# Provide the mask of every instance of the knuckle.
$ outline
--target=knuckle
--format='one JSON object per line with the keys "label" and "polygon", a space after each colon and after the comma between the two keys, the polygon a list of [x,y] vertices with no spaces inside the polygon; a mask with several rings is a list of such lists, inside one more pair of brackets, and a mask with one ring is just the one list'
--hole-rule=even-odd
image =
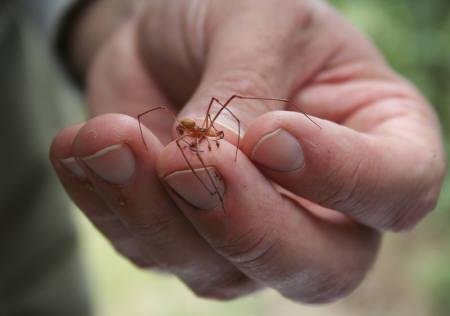
{"label": "knuckle", "polygon": [[191,289],[197,297],[207,299],[212,299],[224,301],[231,300],[235,298],[228,295],[222,291],[218,291],[218,290],[211,287],[207,288],[195,289]]}
{"label": "knuckle", "polygon": [[350,271],[348,267],[346,267],[338,271],[331,272],[324,269],[320,270],[303,270],[298,278],[292,276],[291,280],[302,280],[294,284],[289,284],[286,290],[280,292],[282,295],[296,301],[312,304],[319,304],[330,303],[348,295],[361,283],[366,273],[366,270],[356,268]]}
{"label": "knuckle", "polygon": [[224,278],[223,276],[218,280],[210,282],[202,282],[201,286],[193,284],[189,286],[196,296],[203,298],[214,299],[223,301],[227,301],[235,299],[241,296],[253,291],[257,288],[256,284],[241,273],[233,272],[227,274]]}
{"label": "knuckle", "polygon": [[413,186],[409,186],[409,190],[405,193],[403,199],[397,203],[402,207],[397,207],[393,212],[385,228],[397,232],[409,230],[415,227],[425,216],[436,208],[439,200],[439,196],[446,173],[447,166],[444,155],[441,150],[435,151],[431,151],[426,148],[414,151],[420,153],[417,159],[420,163],[416,164],[416,168],[411,173],[409,182]]}
{"label": "knuckle", "polygon": [[335,209],[350,212],[359,209],[359,210],[364,209],[364,199],[368,194],[362,190],[367,186],[360,184],[361,180],[360,175],[366,165],[362,159],[355,163],[349,164],[345,163],[339,167],[331,170],[324,176],[323,181],[328,184],[322,188],[324,189],[319,193],[320,197],[319,201],[323,205],[331,207]]}
{"label": "knuckle", "polygon": [[145,256],[140,247],[138,243],[134,238],[128,236],[121,239],[110,240],[116,252],[122,255],[128,259],[134,265],[139,268],[151,268],[155,266],[155,263]]}
{"label": "knuckle", "polygon": [[231,91],[235,94],[250,96],[260,96],[271,95],[272,90],[270,87],[269,80],[266,76],[267,72],[266,69],[274,66],[269,62],[265,62],[265,66],[261,65],[258,70],[252,65],[241,64],[221,74],[220,78],[215,83],[216,87],[213,87],[218,91]]}
{"label": "knuckle", "polygon": [[171,216],[155,216],[151,220],[147,220],[137,219],[127,221],[126,223],[129,230],[141,238],[155,242],[167,243],[172,237],[169,235],[173,226],[175,219]]}
{"label": "knuckle", "polygon": [[233,263],[244,269],[261,269],[269,264],[274,257],[274,251],[276,248],[277,242],[276,231],[264,231],[262,234],[258,229],[254,228],[248,230],[246,233],[242,234],[236,238],[231,239],[224,243],[215,247],[217,251],[225,256]]}
{"label": "knuckle", "polygon": [[255,6],[255,8],[261,8],[270,15],[273,16],[274,12],[281,9],[286,21],[298,30],[299,28],[303,29],[309,25],[309,21],[311,17],[313,9],[313,5],[318,1],[298,0],[283,0],[283,5],[280,9],[280,2],[276,0],[266,0],[261,6],[261,2],[257,0],[246,0]]}
{"label": "knuckle", "polygon": [[397,232],[407,231],[415,227],[425,216],[436,208],[438,201],[440,186],[434,186],[424,192],[411,195],[412,197],[407,199],[407,206],[396,210],[390,213],[391,215],[387,223],[384,228]]}
{"label": "knuckle", "polygon": [[[293,25],[295,25],[296,29],[300,29],[305,30],[312,26],[314,21],[314,12],[312,4],[310,1],[300,0],[302,1],[296,0],[290,0],[286,3],[291,7],[290,13],[291,11],[293,15],[293,21],[294,21]],[[277,1],[274,2],[278,5]]]}
{"label": "knuckle", "polygon": [[326,279],[322,280],[321,279],[322,283],[315,287],[313,291],[311,290],[304,298],[303,296],[302,302],[312,304],[322,304],[329,303],[333,302],[350,294],[359,284],[362,280],[347,280],[342,277],[337,276],[333,276]]}
{"label": "knuckle", "polygon": [[142,269],[152,269],[156,267],[156,264],[148,261],[142,257],[127,257],[132,264],[137,268]]}

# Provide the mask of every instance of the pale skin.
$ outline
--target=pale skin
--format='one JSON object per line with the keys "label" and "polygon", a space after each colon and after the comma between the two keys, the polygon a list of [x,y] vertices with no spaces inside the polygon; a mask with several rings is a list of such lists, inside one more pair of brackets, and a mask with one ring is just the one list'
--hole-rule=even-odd
{"label": "pale skin", "polygon": [[[90,6],[76,24],[72,45],[72,62],[85,79],[91,120],[62,130],[54,140],[51,150],[51,160],[66,190],[78,206],[119,252],[141,267],[163,270],[175,274],[199,296],[224,299],[236,298],[267,286],[296,301],[316,303],[333,301],[348,294],[360,284],[375,260],[382,232],[388,230],[400,231],[413,227],[435,206],[445,171],[445,160],[438,121],[430,105],[411,84],[392,71],[371,43],[325,2],[293,0],[147,1],[139,2],[99,0]],[[229,115],[220,116],[215,127],[226,132],[219,148],[208,149],[200,143],[201,155],[214,174],[226,210],[205,195],[173,141],[175,121],[163,111],[145,117],[143,132],[149,151],[142,142],[136,116],[153,106],[168,106],[180,119],[193,119],[199,124],[212,97],[224,102],[234,94],[289,99],[291,103],[241,101],[229,106],[240,120],[243,131],[238,158],[235,162],[236,135]],[[74,158],[83,171],[73,171],[73,165],[61,163]],[[299,110],[307,112],[320,128],[311,123]],[[193,168],[201,168],[198,160],[193,159]]]}

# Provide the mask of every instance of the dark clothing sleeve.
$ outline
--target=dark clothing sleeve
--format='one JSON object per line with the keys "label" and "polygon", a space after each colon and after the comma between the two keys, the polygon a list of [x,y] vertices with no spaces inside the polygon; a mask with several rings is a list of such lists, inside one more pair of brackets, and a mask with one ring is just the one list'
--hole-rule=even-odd
{"label": "dark clothing sleeve", "polygon": [[67,83],[63,83],[50,50],[58,25],[59,19],[74,1],[52,0],[13,1],[0,1],[0,113],[1,145],[0,165],[2,170],[0,181],[0,316],[31,316],[90,315],[89,293],[86,289],[78,252],[75,230],[71,221],[68,202],[52,172],[47,157],[51,139],[62,125],[63,110],[67,99]]}

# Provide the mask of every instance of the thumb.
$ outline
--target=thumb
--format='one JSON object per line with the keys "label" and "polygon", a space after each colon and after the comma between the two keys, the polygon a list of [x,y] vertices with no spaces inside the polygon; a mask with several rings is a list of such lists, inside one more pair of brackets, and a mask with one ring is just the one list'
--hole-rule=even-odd
{"label": "thumb", "polygon": [[[291,10],[295,14],[289,14],[286,9],[275,10],[271,1],[253,7],[251,11],[241,7],[233,11],[233,3],[226,3],[232,9],[224,10],[224,2],[215,2],[205,21],[205,53],[201,80],[195,92],[179,114],[180,119],[189,118],[204,121],[209,113],[212,118],[226,105],[227,109],[221,111],[216,122],[237,134],[240,120],[241,133],[244,133],[247,127],[253,119],[269,111],[285,109],[289,106],[285,100],[261,100],[265,98],[288,99],[293,90],[319,68],[323,59],[317,57],[317,53],[312,59],[307,49],[298,50],[298,47],[305,47],[311,44],[313,40],[312,32],[307,28],[313,27],[303,21],[309,19],[310,10]],[[324,49],[318,54],[326,54]],[[280,14],[280,18],[273,17]],[[299,36],[293,34],[304,34]]]}
{"label": "thumb", "polygon": [[[412,114],[392,120],[393,124],[384,122],[384,131],[372,134],[359,132],[327,120],[315,119],[322,129],[308,123],[302,115],[292,112],[278,111],[266,114],[253,122],[243,140],[242,150],[257,164],[269,178],[298,196],[330,209],[341,212],[361,223],[376,229],[404,230],[413,226],[428,212],[434,208],[441,182],[439,178],[442,173],[442,150],[428,137],[430,128],[411,120]],[[399,130],[399,126],[409,126],[408,134]],[[425,138],[427,146],[421,145]]]}

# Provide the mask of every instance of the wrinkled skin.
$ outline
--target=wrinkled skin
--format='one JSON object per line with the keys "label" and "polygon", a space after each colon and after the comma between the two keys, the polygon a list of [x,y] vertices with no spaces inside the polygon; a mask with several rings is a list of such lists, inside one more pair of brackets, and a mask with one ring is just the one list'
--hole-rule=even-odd
{"label": "wrinkled skin", "polygon": [[[286,297],[303,302],[328,302],[349,294],[362,280],[375,260],[382,230],[408,230],[434,208],[442,182],[445,166],[438,122],[430,106],[415,88],[391,70],[371,43],[332,8],[322,1],[290,0],[156,1],[134,3],[124,15],[118,14],[94,35],[85,36],[87,28],[91,30],[106,0],[93,7],[80,22],[73,41],[74,63],[85,77],[91,120],[60,131],[51,148],[51,160],[66,190],[78,206],[119,252],[141,267],[159,269],[175,274],[197,294],[204,297],[227,299],[239,297],[265,287],[274,288]],[[168,112],[158,110],[145,118],[144,136],[149,150],[142,143],[136,116],[152,106],[166,105],[181,118],[203,119],[209,101],[213,95],[223,102],[234,94],[264,97],[288,98],[292,103],[252,101],[233,102],[229,107],[241,121],[243,132],[238,158],[235,162],[236,124],[229,115],[220,116],[216,126],[227,134],[219,148],[210,151],[201,143],[202,156],[223,192],[225,208],[214,202],[217,196],[208,194],[189,169],[173,139],[175,122]],[[185,149],[196,169],[202,166],[193,154]],[[311,123],[300,111],[308,113],[321,128]],[[265,143],[266,147],[259,146],[272,135],[284,136]],[[67,162],[74,157],[80,169],[71,172],[75,167]]]}

